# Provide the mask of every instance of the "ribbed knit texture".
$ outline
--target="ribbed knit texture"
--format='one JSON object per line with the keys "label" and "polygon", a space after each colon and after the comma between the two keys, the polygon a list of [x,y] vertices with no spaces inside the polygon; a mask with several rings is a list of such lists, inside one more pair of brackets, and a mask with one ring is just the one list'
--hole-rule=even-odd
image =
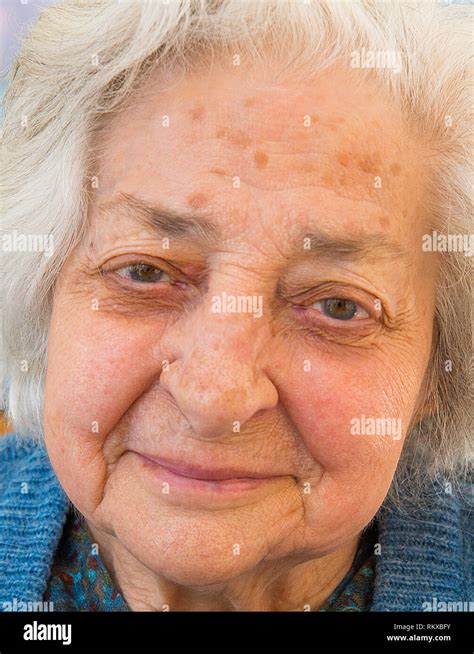
{"label": "ribbed knit texture", "polygon": [[[441,481],[425,489],[422,508],[412,506],[407,500],[398,509],[382,507],[378,515],[380,553],[377,557],[372,611],[423,611],[425,602],[443,602],[474,602],[473,547],[473,515],[472,486],[464,491],[462,499],[446,492]],[[43,447],[30,441],[22,442],[12,434],[0,439],[0,612],[4,602],[42,601],[56,550],[60,539],[70,504],[59,484]]]}
{"label": "ribbed knit texture", "polygon": [[57,480],[44,450],[31,442],[19,443],[13,434],[0,438],[0,611],[4,602],[12,602],[15,597],[18,602],[41,601],[45,591],[54,552],[62,532],[69,503]]}
{"label": "ribbed knit texture", "polygon": [[383,507],[379,513],[380,519],[379,539],[382,549],[376,571],[374,600],[371,611],[426,610],[423,603],[436,601],[474,603],[473,545],[474,537],[473,487],[465,485],[462,494],[462,499],[446,492],[445,484],[441,480],[424,491],[421,508],[414,507],[407,500],[402,510],[390,510]]}

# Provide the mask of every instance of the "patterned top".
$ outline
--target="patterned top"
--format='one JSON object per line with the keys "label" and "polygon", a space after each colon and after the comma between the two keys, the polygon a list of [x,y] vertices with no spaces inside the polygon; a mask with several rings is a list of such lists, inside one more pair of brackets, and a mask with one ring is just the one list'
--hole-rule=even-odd
{"label": "patterned top", "polygon": [[[126,612],[130,611],[124,599],[115,586],[99,554],[97,544],[93,543],[83,517],[72,509],[68,515],[64,531],[57,549],[43,601],[53,602],[54,611],[113,612]],[[363,534],[351,568],[331,595],[318,610],[323,612],[346,611],[367,612],[371,607],[375,569],[374,545],[377,539],[377,527],[374,522]]]}
{"label": "patterned top", "polygon": [[112,612],[123,611],[130,611],[123,598],[116,588],[98,552],[98,545],[93,542],[82,515],[73,509],[68,514],[62,537],[56,552],[43,601],[53,602],[54,611]]}
{"label": "patterned top", "polygon": [[372,603],[376,561],[375,547],[378,539],[378,524],[374,521],[362,534],[357,551],[350,569],[333,592],[318,610],[322,612],[365,612],[370,610]]}

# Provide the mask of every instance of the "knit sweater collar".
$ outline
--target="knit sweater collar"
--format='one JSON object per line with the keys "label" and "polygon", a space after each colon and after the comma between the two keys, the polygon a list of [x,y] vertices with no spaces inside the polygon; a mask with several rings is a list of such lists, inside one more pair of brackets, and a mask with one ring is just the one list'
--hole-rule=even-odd
{"label": "knit sweater collar", "polygon": [[70,504],[57,479],[44,449],[29,442],[22,444],[10,435],[0,439],[0,527],[0,607],[1,611],[3,602],[29,602],[42,601],[55,550],[59,541]]}
{"label": "knit sweater collar", "polygon": [[[442,482],[427,489],[426,498],[422,508],[407,505],[395,509],[382,506],[377,517],[379,526],[379,541],[372,611],[424,611],[432,601],[454,602],[467,601],[472,591],[472,571],[470,567],[472,540],[468,527],[469,512],[458,497],[446,492]],[[0,440],[0,562],[0,610],[9,610],[5,607],[16,598],[17,602],[42,602],[54,555],[60,539],[70,504],[58,481],[43,447],[30,443],[22,445],[11,435]]]}

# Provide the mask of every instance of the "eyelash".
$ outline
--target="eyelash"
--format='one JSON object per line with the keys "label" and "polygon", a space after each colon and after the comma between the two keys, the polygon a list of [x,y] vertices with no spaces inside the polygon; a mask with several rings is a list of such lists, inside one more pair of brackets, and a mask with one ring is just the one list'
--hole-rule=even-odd
{"label": "eyelash", "polygon": [[[361,323],[365,326],[367,326],[368,321],[379,322],[382,314],[379,310],[375,311],[375,306],[369,309],[368,307],[347,296],[347,292],[344,293],[336,291],[309,304],[302,304],[294,303],[293,306],[299,313],[303,314],[303,319],[314,324],[322,320],[315,316],[318,314],[335,326],[339,326],[343,329],[347,329],[349,324],[354,327],[354,323]],[[137,261],[121,267],[106,271],[101,271],[110,274],[114,274],[126,280],[130,284],[137,286],[151,286],[166,285],[181,289],[187,284],[181,280],[174,279],[170,273],[159,267],[145,261]],[[313,307],[332,300],[345,301],[354,305],[357,309],[357,313],[364,312],[366,315],[357,318],[353,317],[346,319],[332,317]],[[138,266],[145,266],[167,276],[169,280],[150,282],[140,282],[129,278],[124,272]]]}

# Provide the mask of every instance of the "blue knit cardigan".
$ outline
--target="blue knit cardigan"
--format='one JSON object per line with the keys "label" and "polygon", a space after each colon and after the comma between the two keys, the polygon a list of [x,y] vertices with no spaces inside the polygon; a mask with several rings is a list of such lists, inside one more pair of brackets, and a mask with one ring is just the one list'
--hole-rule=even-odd
{"label": "blue knit cardigan", "polygon": [[[474,601],[473,548],[473,514],[472,485],[461,496],[454,496],[440,479],[426,490],[421,508],[408,502],[396,509],[383,506],[378,514],[380,554],[377,558],[372,611],[422,611],[433,605],[439,610],[442,602],[468,603]],[[12,433],[0,439],[0,612],[4,602],[20,601],[25,602],[42,601],[54,557],[63,529],[70,504],[52,469],[46,452],[42,446],[30,440],[21,440]]]}

